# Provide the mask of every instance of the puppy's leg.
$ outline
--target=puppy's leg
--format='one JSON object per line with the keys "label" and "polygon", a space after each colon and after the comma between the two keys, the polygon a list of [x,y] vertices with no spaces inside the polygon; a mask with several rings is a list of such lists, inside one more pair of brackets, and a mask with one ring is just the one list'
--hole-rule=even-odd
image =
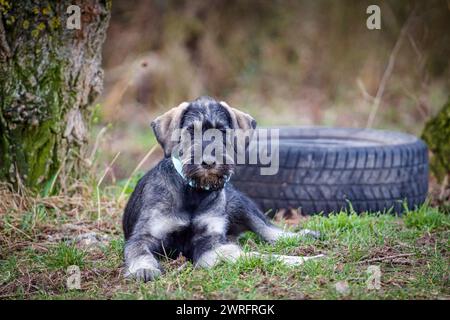
{"label": "puppy's leg", "polygon": [[223,261],[234,262],[240,257],[244,254],[244,253],[238,245],[231,243],[218,243],[208,249],[202,252],[197,253],[197,257],[194,261],[195,265],[200,267],[207,268],[211,268],[218,264],[219,262]]}
{"label": "puppy's leg", "polygon": [[126,242],[124,254],[125,258],[125,269],[126,267],[125,276],[128,277],[133,277],[141,281],[147,282],[155,279],[162,273],[158,262],[154,256],[153,252],[157,251],[161,245],[158,240],[150,235],[141,235],[131,238]]}
{"label": "puppy's leg", "polygon": [[319,232],[307,229],[303,229],[297,232],[292,232],[286,231],[272,224],[268,226],[261,225],[257,222],[255,226],[254,232],[260,235],[266,241],[271,243],[275,243],[277,241],[282,238],[305,237],[307,236],[315,238],[319,238],[320,234]]}
{"label": "puppy's leg", "polygon": [[316,238],[320,237],[318,232],[306,229],[301,230],[295,233],[282,230],[282,229],[272,224],[264,214],[257,208],[255,204],[246,197],[243,197],[240,199],[243,203],[241,211],[237,213],[242,221],[246,224],[249,229],[254,232],[261,236],[265,241],[272,243],[276,242],[280,238],[294,237],[305,236],[311,236]]}
{"label": "puppy's leg", "polygon": [[194,256],[193,257],[195,265],[200,267],[209,268],[213,267],[222,261],[234,262],[241,257],[259,257],[265,260],[277,260],[289,265],[302,265],[306,260],[314,259],[324,256],[322,255],[307,257],[292,256],[271,254],[263,254],[256,252],[243,252],[241,248],[237,245],[227,241],[224,232],[225,218],[218,216],[208,214],[206,215],[201,215],[194,221],[195,225],[194,230],[196,234],[193,239]]}
{"label": "puppy's leg", "polygon": [[228,241],[226,235],[226,231],[228,223],[227,217],[222,213],[220,213],[220,207],[216,212],[213,207],[212,210],[199,214],[194,220],[194,236],[192,240],[193,254],[193,259],[196,266],[209,268],[214,266],[222,260],[234,262],[243,253],[239,246]]}
{"label": "puppy's leg", "polygon": [[264,254],[256,252],[249,252],[251,253],[246,253],[246,256],[251,257],[259,257],[265,260],[272,260],[272,259],[280,261],[289,266],[297,266],[302,264],[306,261],[324,257],[324,255],[322,254],[314,256],[307,256],[309,257],[301,256],[292,256],[284,255],[268,254]]}

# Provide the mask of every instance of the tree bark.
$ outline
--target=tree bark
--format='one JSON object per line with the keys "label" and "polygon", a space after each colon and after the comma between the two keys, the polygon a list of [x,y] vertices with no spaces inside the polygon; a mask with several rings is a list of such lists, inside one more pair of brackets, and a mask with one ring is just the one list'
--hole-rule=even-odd
{"label": "tree bark", "polygon": [[446,181],[449,183],[450,173],[450,96],[445,104],[442,108],[434,117],[428,120],[422,133],[422,137],[427,144],[432,154],[430,161],[430,168],[439,183]]}
{"label": "tree bark", "polygon": [[[37,189],[42,184],[53,180],[57,176],[76,176],[82,173],[84,153],[86,148],[90,117],[92,113],[92,103],[102,90],[103,74],[101,67],[101,50],[105,37],[110,15],[111,1],[101,0],[75,1],[66,1],[0,0],[0,180],[5,180],[15,184],[22,183],[32,189]],[[70,5],[78,5],[81,10],[81,29],[67,29],[67,19],[72,15],[66,12]]]}

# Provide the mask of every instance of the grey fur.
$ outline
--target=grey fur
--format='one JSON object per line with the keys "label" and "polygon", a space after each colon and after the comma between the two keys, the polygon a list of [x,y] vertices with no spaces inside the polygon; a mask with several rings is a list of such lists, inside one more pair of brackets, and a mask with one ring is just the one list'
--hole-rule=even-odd
{"label": "grey fur", "polygon": [[[273,225],[251,200],[235,189],[230,183],[224,185],[223,176],[232,174],[233,169],[232,165],[218,165],[214,167],[190,164],[183,166],[186,177],[198,180],[197,188],[191,187],[176,171],[166,149],[166,156],[139,181],[127,204],[123,218],[123,226],[125,237],[125,259],[126,275],[145,281],[152,280],[162,273],[157,257],[167,255],[173,257],[182,254],[199,266],[210,267],[219,261],[219,254],[224,255],[233,260],[242,254],[238,246],[231,242],[243,232],[249,230],[258,234],[266,241],[273,242],[283,236],[296,236]],[[231,115],[235,110],[208,97],[201,97],[179,111],[173,110],[157,119],[176,127],[184,128],[198,121],[216,127],[236,129],[236,123],[240,122],[255,128],[256,122],[248,115],[241,112]],[[152,126],[159,141],[166,141],[162,134],[159,123],[154,122]],[[200,189],[207,172],[208,182],[218,187],[210,190]],[[174,124],[173,115],[174,113],[178,118]],[[305,235],[311,232],[303,231]],[[241,118],[236,121],[236,116]]]}

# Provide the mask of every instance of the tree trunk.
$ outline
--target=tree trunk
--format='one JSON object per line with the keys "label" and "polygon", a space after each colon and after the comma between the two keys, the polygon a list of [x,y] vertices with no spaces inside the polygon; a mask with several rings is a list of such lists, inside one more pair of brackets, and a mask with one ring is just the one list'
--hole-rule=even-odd
{"label": "tree trunk", "polygon": [[[101,66],[101,50],[105,37],[110,15],[111,1],[101,0],[75,1],[66,1],[0,0],[0,176],[0,180],[5,180],[16,184],[20,182],[35,190],[44,183],[51,181],[58,175],[68,176],[81,175],[90,117],[92,113],[91,105],[102,89],[103,77]],[[67,21],[74,13],[67,10],[70,5],[77,5],[81,10],[81,28],[69,30]]]}
{"label": "tree trunk", "polygon": [[450,96],[447,102],[436,116],[435,116],[427,122],[422,134],[422,138],[424,139],[432,153],[430,161],[430,166],[433,173],[437,180],[441,183],[447,179],[447,183],[449,183],[450,173]]}

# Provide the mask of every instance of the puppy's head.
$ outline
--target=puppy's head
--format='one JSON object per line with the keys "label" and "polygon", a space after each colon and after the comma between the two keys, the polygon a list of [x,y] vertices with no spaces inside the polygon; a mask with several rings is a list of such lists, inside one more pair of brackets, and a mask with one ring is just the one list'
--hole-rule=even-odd
{"label": "puppy's head", "polygon": [[174,157],[181,162],[182,173],[193,187],[205,190],[218,190],[224,187],[233,172],[234,166],[235,137],[234,132],[249,132],[256,128],[256,121],[249,115],[229,106],[224,102],[220,102],[208,97],[201,97],[191,102],[185,102],[167,112],[153,121],[152,126],[158,141],[163,148],[166,157]]}

